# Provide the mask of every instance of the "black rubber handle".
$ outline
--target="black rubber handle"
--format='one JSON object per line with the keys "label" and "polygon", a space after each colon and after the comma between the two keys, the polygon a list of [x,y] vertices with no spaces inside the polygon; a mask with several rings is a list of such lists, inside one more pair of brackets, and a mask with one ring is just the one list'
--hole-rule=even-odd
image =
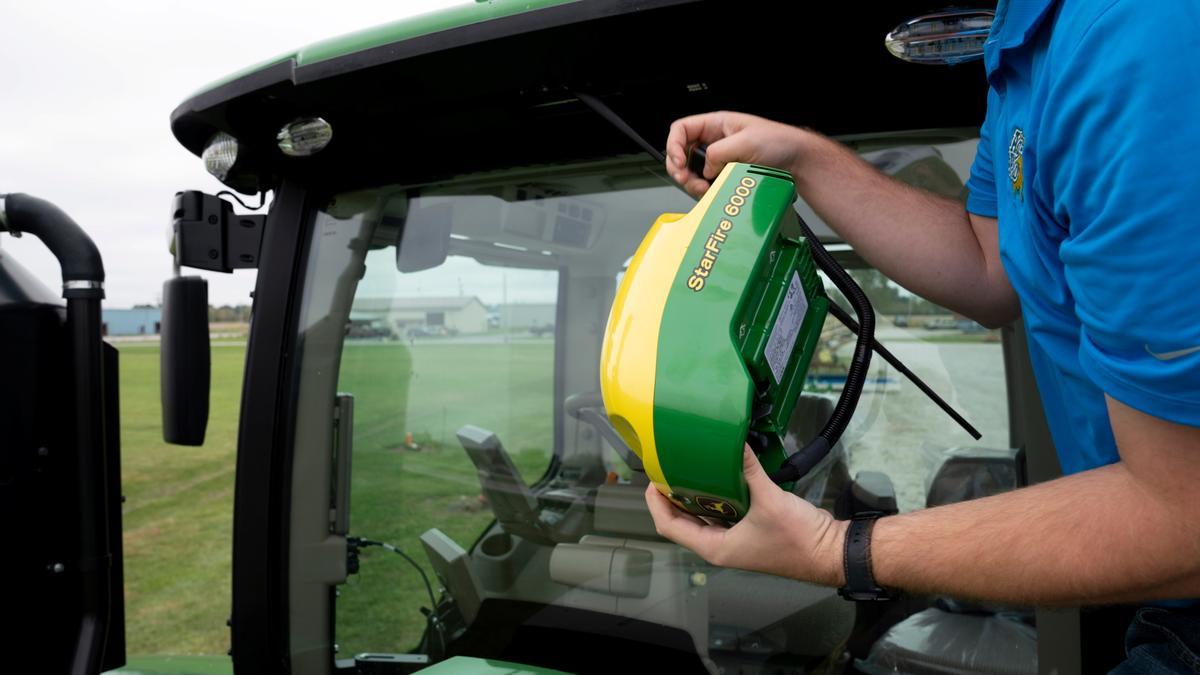
{"label": "black rubber handle", "polygon": [[103,282],[105,275],[101,256],[93,241],[79,225],[57,206],[45,200],[19,193],[5,195],[5,207],[8,230],[22,233],[27,232],[36,236],[50,249],[60,263],[63,281],[88,281]]}

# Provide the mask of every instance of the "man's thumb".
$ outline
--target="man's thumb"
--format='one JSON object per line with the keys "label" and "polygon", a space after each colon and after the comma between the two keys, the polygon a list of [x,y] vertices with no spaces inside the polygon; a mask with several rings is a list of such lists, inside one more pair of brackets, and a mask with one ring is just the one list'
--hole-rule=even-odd
{"label": "man's thumb", "polygon": [[753,452],[748,444],[744,447],[743,468],[753,501],[754,495],[768,489],[777,489],[775,485],[767,474],[757,457]]}
{"label": "man's thumb", "polygon": [[727,163],[742,161],[751,161],[749,154],[750,149],[746,145],[744,136],[736,133],[714,142],[707,146],[704,173],[707,180],[714,180]]}

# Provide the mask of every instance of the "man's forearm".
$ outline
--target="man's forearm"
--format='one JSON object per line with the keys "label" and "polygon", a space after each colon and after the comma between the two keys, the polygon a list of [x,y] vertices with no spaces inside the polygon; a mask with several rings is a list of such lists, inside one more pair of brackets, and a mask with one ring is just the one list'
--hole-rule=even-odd
{"label": "man's forearm", "polygon": [[987,325],[1000,325],[1015,319],[1018,309],[1016,298],[1001,267],[996,246],[994,221],[970,218],[960,202],[903,184],[881,173],[844,146],[812,132],[798,131],[797,142],[800,146],[792,172],[797,181],[798,192],[819,215],[876,268],[911,291]]}
{"label": "man's forearm", "polygon": [[1120,463],[997,496],[885,518],[876,523],[872,542],[874,574],[878,583],[907,590],[1013,603],[1074,605],[1200,596],[1200,581],[1196,561],[1200,559],[1200,530],[1173,500],[1149,493]]}

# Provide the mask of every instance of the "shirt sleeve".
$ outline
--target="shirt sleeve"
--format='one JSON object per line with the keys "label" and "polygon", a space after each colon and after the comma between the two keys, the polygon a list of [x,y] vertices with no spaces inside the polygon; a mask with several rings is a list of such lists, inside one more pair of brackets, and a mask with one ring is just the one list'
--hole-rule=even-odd
{"label": "shirt sleeve", "polygon": [[1082,371],[1110,396],[1146,413],[1181,424],[1200,427],[1200,123],[1200,62],[1195,58],[1194,37],[1200,30],[1200,10],[1189,0],[1157,0],[1153,3],[1118,0],[1094,20],[1055,75],[1039,133],[1039,194],[1052,196],[1032,207],[1048,211],[1064,231],[1059,253],[1081,327],[1079,359]]}
{"label": "shirt sleeve", "polygon": [[989,89],[987,112],[984,123],[981,128],[975,157],[966,186],[968,191],[966,206],[967,211],[982,216],[995,218],[998,212],[996,187],[992,148],[993,111],[998,109],[993,100],[995,96],[993,91]]}

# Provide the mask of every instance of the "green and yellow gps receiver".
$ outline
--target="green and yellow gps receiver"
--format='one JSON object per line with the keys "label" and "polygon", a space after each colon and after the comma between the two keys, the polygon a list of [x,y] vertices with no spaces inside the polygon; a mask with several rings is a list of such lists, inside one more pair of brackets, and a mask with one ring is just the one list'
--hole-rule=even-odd
{"label": "green and yellow gps receiver", "polygon": [[664,214],[658,218],[633,256],[612,305],[602,350],[600,375],[602,396],[609,420],[642,461],[649,479],[679,507],[698,515],[737,521],[748,509],[748,494],[742,471],[743,444],[749,440],[770,472],[785,461],[782,437],[800,392],[830,304],[805,241],[780,235],[785,221],[796,220],[794,183],[788,173],[751,164],[728,164],[689,214]]}
{"label": "green and yellow gps receiver", "polygon": [[[874,312],[865,293],[824,247],[792,207],[795,185],[787,172],[735,162],[726,166],[690,214],[662,214],[650,229],[632,259],[614,299],[604,339],[600,367],[601,391],[608,419],[629,448],[640,457],[648,478],[677,506],[693,514],[729,521],[739,520],[750,507],[742,466],[743,444],[749,444],[774,482],[785,488],[816,466],[843,434],[860,398],[873,349],[977,439],[980,433],[874,338]],[[789,454],[783,440],[828,313],[857,335],[844,387],[830,417],[818,435]],[[826,296],[818,267],[853,306],[858,321]]]}

